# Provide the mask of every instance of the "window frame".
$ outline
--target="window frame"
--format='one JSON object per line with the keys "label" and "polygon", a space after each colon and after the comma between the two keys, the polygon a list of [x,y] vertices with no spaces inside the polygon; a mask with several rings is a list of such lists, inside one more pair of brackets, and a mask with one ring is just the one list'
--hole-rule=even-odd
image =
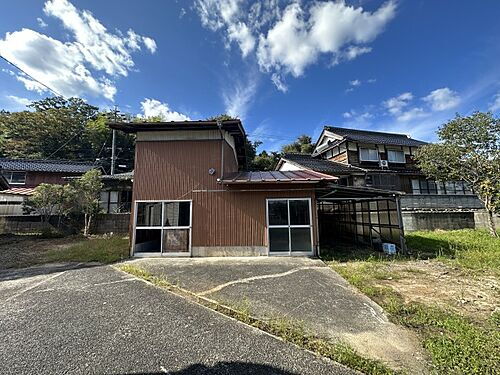
{"label": "window frame", "polygon": [[[131,255],[137,257],[163,256],[166,257],[190,257],[192,253],[192,218],[193,200],[136,200],[133,202],[134,212],[133,230],[132,235],[133,235],[131,251]],[[179,203],[182,202],[190,202],[189,217],[189,226],[165,226],[165,208],[164,210],[165,203]],[[187,252],[163,252],[164,231],[169,230],[178,230],[181,229],[189,229],[189,247]],[[136,244],[136,233],[137,229],[144,230],[160,230],[161,235],[160,242],[160,252],[135,252]],[[161,226],[137,226],[138,207],[139,203],[161,203]]]}
{"label": "window frame", "polygon": [[[27,175],[26,171],[12,171],[8,170],[10,171],[4,171],[3,174],[9,185],[25,185],[26,183],[26,179]],[[14,173],[16,173],[23,174],[24,178],[23,182],[12,182],[12,177]]]}
{"label": "window frame", "polygon": [[[266,222],[267,244],[268,255],[273,256],[312,256],[314,253],[314,231],[312,209],[312,198],[303,197],[301,198],[266,198]],[[308,202],[309,216],[309,224],[305,225],[292,225],[290,222],[290,206],[289,201],[302,200]],[[287,201],[288,225],[269,225],[269,201]],[[291,232],[293,228],[309,228],[311,239],[311,251],[292,251]],[[288,251],[276,251],[272,252],[270,248],[270,228],[284,228],[288,229],[288,243],[289,247]]]}
{"label": "window frame", "polygon": [[[380,153],[378,149],[377,148],[361,147],[359,149],[359,157],[360,161],[369,162],[379,162],[380,160]],[[362,156],[362,150],[371,150],[376,151],[377,155],[377,159],[364,159]]]}
{"label": "window frame", "polygon": [[[403,150],[394,150],[390,149],[388,150],[387,151],[387,159],[389,163],[401,164],[405,164],[406,163],[406,159],[405,154]],[[391,160],[389,155],[392,153],[398,153],[402,154],[403,158],[403,161]]]}

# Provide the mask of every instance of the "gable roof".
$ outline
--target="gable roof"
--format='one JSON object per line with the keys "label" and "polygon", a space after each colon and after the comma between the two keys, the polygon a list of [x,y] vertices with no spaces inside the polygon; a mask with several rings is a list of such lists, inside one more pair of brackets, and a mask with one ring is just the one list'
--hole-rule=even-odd
{"label": "gable roof", "polygon": [[94,168],[100,168],[93,163],[64,160],[50,160],[28,159],[16,159],[0,158],[0,168],[4,170],[19,171],[48,172],[73,173],[84,173]]}
{"label": "gable roof", "polygon": [[380,144],[401,146],[418,147],[426,144],[426,142],[414,139],[404,134],[382,132],[335,127],[331,126],[325,126],[324,129],[340,136],[348,140],[364,143]]}
{"label": "gable roof", "polygon": [[349,175],[357,173],[360,174],[364,174],[367,170],[351,165],[333,161],[326,160],[318,158],[313,158],[311,154],[289,153],[285,153],[282,158],[282,160],[288,161],[295,165],[300,166],[308,170],[311,170],[336,176],[339,175]]}
{"label": "gable roof", "polygon": [[[154,131],[167,131],[190,130],[215,130],[219,129],[219,122],[210,120],[200,120],[196,121],[181,121],[159,122],[108,122],[108,126],[113,129],[120,130],[127,133],[132,133]],[[237,119],[220,121],[221,128],[234,137],[235,144],[239,165],[245,165],[246,160],[245,145],[246,135],[242,124],[239,119]]]}
{"label": "gable roof", "polygon": [[253,184],[258,183],[318,183],[322,181],[333,181],[337,179],[336,177],[309,170],[302,170],[298,171],[264,171],[238,172],[230,173],[224,176],[221,180],[222,183],[227,184],[240,184],[249,183]]}

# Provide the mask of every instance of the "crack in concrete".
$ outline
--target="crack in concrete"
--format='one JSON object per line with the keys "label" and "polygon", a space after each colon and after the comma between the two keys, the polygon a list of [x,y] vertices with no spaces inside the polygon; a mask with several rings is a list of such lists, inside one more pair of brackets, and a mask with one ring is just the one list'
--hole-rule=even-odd
{"label": "crack in concrete", "polygon": [[285,272],[273,274],[269,274],[250,277],[231,281],[221,284],[215,287],[208,290],[201,292],[195,294],[199,296],[203,296],[217,292],[229,286],[237,284],[248,283],[252,281],[259,280],[282,277],[287,276],[294,273],[302,270],[315,269],[322,269],[325,267],[319,266],[305,266],[297,268]]}

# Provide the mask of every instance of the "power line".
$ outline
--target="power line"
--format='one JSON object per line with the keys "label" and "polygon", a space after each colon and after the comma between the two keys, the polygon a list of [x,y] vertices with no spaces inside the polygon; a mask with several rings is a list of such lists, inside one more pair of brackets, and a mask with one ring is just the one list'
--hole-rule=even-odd
{"label": "power line", "polygon": [[58,93],[58,92],[42,82],[35,78],[31,75],[22,69],[14,63],[10,61],[6,58],[4,56],[0,55],[0,58],[7,62],[7,63],[11,65],[17,69],[30,78],[34,81],[46,88],[50,91],[57,96],[59,96],[65,98],[62,94]]}

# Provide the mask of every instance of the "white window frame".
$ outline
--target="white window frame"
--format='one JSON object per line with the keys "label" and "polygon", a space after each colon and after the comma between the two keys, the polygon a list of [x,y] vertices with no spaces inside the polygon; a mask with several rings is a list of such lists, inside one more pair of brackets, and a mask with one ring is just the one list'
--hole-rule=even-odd
{"label": "white window frame", "polygon": [[[406,163],[404,151],[400,150],[387,150],[387,156],[388,162],[393,163],[404,164]],[[403,156],[403,161],[393,160],[391,160],[390,156],[391,152],[401,153]]]}
{"label": "white window frame", "polygon": [[[380,160],[380,154],[378,149],[376,148],[360,147],[359,150],[359,155],[360,161],[377,162]],[[362,150],[371,150],[376,151],[377,155],[377,159],[364,159],[362,156]]]}
{"label": "white window frame", "polygon": [[[135,257],[190,257],[192,253],[192,218],[193,200],[136,200],[134,203],[134,216],[132,237],[133,236],[132,242],[131,255]],[[190,202],[189,226],[164,226],[164,217],[165,213],[164,206],[165,203],[175,203],[178,202]],[[170,252],[166,253],[162,252],[163,246],[164,230],[175,230],[178,229],[189,229],[189,248],[188,252]],[[136,242],[136,229],[157,230],[161,230],[160,248],[160,252],[135,252]],[[140,203],[161,203],[162,207],[161,216],[161,226],[137,226],[138,204]]]}
{"label": "white window frame", "polygon": [[[312,207],[311,198],[266,198],[266,223],[267,243],[267,247],[268,255],[273,256],[312,256],[314,253],[314,235],[313,226]],[[294,200],[307,200],[309,209],[309,217],[310,223],[307,225],[290,225],[290,207],[289,202]],[[311,250],[306,252],[302,251],[291,251],[291,228],[309,228],[311,236]],[[288,225],[269,225],[269,201],[287,201]],[[270,228],[288,228],[289,244],[289,250],[287,251],[271,252],[270,247]]]}
{"label": "white window frame", "polygon": [[[26,183],[26,178],[27,174],[26,171],[5,171],[4,174],[4,176],[9,184],[10,185],[25,185]],[[22,182],[12,182],[12,177],[13,173],[23,173],[24,175],[24,181]]]}

